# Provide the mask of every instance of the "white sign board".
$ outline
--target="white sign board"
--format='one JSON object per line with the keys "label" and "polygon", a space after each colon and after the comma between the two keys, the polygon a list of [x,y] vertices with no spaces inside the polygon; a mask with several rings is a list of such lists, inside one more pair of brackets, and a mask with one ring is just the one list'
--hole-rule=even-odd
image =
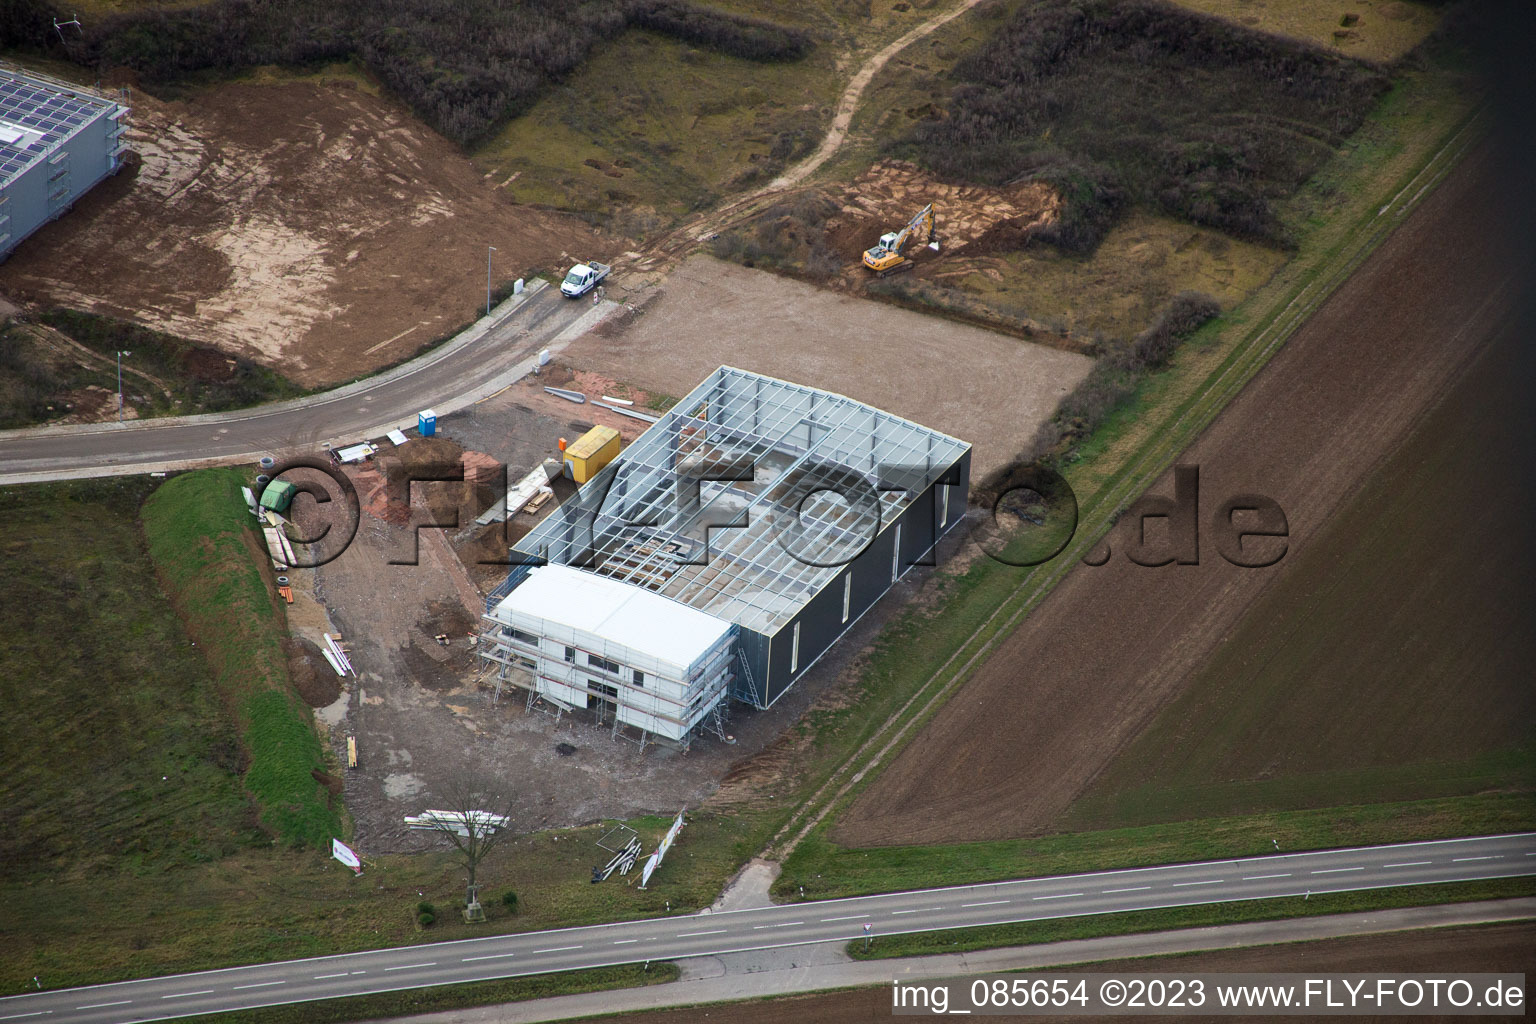
{"label": "white sign board", "polygon": [[333,857],[345,865],[353,869],[355,873],[360,874],[362,869],[360,858],[353,850],[339,840],[333,838]]}

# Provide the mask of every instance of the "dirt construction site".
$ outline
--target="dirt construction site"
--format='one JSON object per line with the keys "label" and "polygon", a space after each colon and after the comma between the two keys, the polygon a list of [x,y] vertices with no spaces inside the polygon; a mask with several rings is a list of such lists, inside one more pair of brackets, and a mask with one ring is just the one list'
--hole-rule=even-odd
{"label": "dirt construction site", "polygon": [[565,250],[592,251],[593,231],[574,217],[513,205],[475,170],[467,157],[397,106],[345,78],[332,82],[236,83],[202,91],[194,103],[163,101],[137,91],[131,93],[130,163],[87,195],[69,215],[23,245],[0,268],[0,292],[18,302],[65,306],[128,319],[259,362],[308,387],[348,381],[400,360],[472,319],[485,302],[487,245],[495,245],[498,283],[539,267],[554,270],[572,261]]}
{"label": "dirt construction site", "polygon": [[[1177,695],[1195,667],[1223,643],[1242,614],[1285,569],[1238,569],[1205,546],[1196,565],[1138,566],[1124,555],[1135,517],[1127,516],[1110,538],[1107,564],[1076,567],[1014,633],[1008,636],[840,819],[833,838],[849,846],[896,845],[1004,839],[1046,833],[1124,747]],[[1485,152],[1470,155],[1299,331],[1178,461],[1200,467],[1201,517],[1227,495],[1258,492],[1278,502],[1288,519],[1290,549],[1304,548],[1373,466],[1396,446],[1488,341],[1510,301],[1501,246],[1498,193],[1491,157]],[[1171,475],[1164,475],[1151,493],[1172,494]]]}
{"label": "dirt construction site", "polygon": [[575,367],[603,372],[653,393],[681,397],[719,365],[729,365],[843,394],[970,442],[974,447],[972,474],[978,480],[1016,455],[1093,364],[1088,357],[956,322],[923,315],[704,256],[693,256],[676,269],[638,312],[615,317],[567,347],[563,358]]}
{"label": "dirt construction site", "polygon": [[[436,438],[414,438],[346,471],[358,494],[361,516],[356,538],[337,559],[314,569],[290,570],[296,598],[287,615],[294,643],[289,664],[298,690],[313,707],[338,764],[346,761],[346,737],[355,738],[360,763],[341,780],[358,841],[379,852],[432,848],[434,837],[407,829],[402,818],[428,807],[452,776],[469,766],[517,781],[514,815],[522,832],[699,806],[705,799],[773,799],[777,772],[766,761],[782,760],[783,745],[763,755],[810,706],[830,700],[889,616],[922,590],[924,575],[915,571],[768,711],[734,710],[727,724],[728,741],[704,734],[685,750],[616,738],[585,711],[556,717],[515,689],[498,692],[476,654],[474,639],[489,590],[506,577],[506,548],[557,506],[547,501],[536,514],[519,513],[508,523],[475,524],[504,486],[501,470],[513,481],[557,452],[556,439],[577,437],[596,422],[616,428],[627,445],[647,426],[644,422],[549,395],[546,385],[623,398],[643,408],[655,396],[594,373],[555,364],[464,411],[440,419]],[[357,675],[341,681],[319,653],[326,632],[341,636]],[[466,482],[431,482],[403,488],[397,481],[441,473],[462,470]],[[304,505],[316,521],[299,520],[305,535],[315,535],[325,516]],[[553,482],[555,500],[568,499],[575,486],[562,478]],[[750,760],[750,776],[733,781],[732,769]]]}

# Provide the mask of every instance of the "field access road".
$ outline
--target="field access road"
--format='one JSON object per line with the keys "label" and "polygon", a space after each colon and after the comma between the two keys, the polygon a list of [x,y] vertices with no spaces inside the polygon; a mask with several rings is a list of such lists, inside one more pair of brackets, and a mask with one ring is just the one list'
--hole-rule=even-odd
{"label": "field access road", "polygon": [[1115,912],[1364,889],[1518,876],[1536,873],[1536,833],[1290,854],[1052,877],[654,919],[396,948],[0,998],[0,1022],[27,1020],[76,1024],[120,1024],[388,991],[653,960],[666,960],[858,938],[868,929],[875,936]]}
{"label": "field access road", "polygon": [[417,411],[430,408],[445,416],[519,379],[533,367],[539,349],[559,347],[612,307],[567,300],[540,280],[450,341],[390,371],[324,393],[229,413],[57,427],[43,427],[0,432],[0,484],[177,470],[217,464],[252,462],[264,455],[319,454],[321,442],[337,443],[379,436],[388,430],[414,425]]}

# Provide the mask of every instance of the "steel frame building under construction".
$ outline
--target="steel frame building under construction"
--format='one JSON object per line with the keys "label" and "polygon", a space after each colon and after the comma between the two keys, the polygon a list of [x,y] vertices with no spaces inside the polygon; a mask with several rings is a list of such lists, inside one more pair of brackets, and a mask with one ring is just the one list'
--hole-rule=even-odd
{"label": "steel frame building under construction", "polygon": [[761,709],[771,705],[914,564],[930,564],[939,539],[963,517],[969,482],[971,445],[849,398],[729,367],[720,367],[511,550],[516,567],[488,599],[479,652],[501,682],[523,687],[561,711],[582,706],[643,736],[687,743],[700,727],[720,727],[727,696]]}

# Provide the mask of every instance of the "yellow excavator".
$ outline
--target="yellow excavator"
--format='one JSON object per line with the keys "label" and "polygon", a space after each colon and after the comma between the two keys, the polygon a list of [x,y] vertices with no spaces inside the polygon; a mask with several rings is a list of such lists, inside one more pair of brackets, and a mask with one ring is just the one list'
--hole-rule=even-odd
{"label": "yellow excavator", "polygon": [[914,263],[902,255],[902,250],[915,233],[926,233],[928,247],[936,252],[940,248],[935,234],[933,204],[926,205],[900,232],[887,232],[881,236],[876,246],[869,249],[863,254],[863,264],[883,277],[896,272],[910,269]]}

